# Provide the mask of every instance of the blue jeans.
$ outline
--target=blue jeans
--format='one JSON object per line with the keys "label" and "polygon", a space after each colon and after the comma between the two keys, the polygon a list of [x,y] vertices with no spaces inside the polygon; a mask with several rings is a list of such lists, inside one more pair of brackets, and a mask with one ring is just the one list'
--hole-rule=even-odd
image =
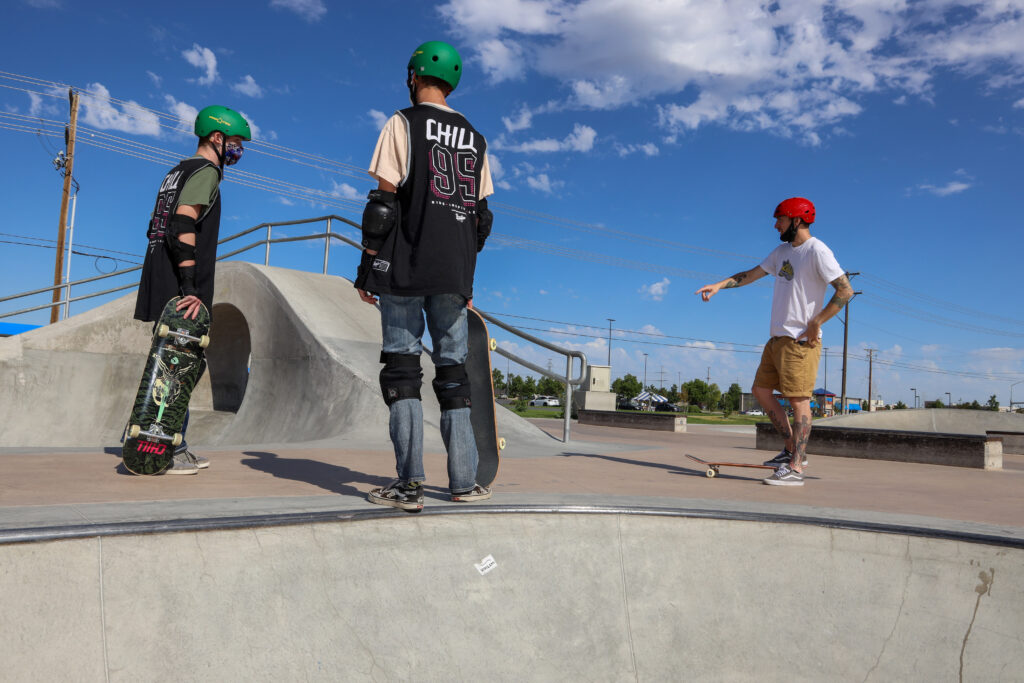
{"label": "blue jeans", "polygon": [[[436,367],[464,364],[468,351],[467,300],[460,295],[446,294],[421,297],[406,297],[382,294],[380,298],[384,352],[411,355],[423,354],[422,339],[425,330],[424,313],[433,343],[432,361]],[[397,478],[404,483],[425,481],[423,465],[423,417],[421,400],[403,398],[390,406],[389,430],[395,452]],[[469,492],[476,484],[478,457],[470,416],[470,407],[442,411],[440,428],[448,456],[449,489],[455,494]]]}

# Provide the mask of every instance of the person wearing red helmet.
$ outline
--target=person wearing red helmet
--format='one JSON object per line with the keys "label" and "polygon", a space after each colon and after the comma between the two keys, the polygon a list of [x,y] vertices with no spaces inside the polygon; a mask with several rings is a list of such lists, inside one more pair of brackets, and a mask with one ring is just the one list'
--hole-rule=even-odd
{"label": "person wearing red helmet", "polygon": [[[803,467],[807,465],[806,448],[811,428],[810,402],[817,373],[822,325],[837,314],[854,295],[849,280],[830,249],[820,240],[810,235],[810,226],[816,219],[815,207],[810,200],[799,196],[783,200],[775,209],[775,227],[783,244],[774,249],[758,266],[697,290],[705,302],[720,290],[744,286],[767,275],[775,276],[769,340],[765,346],[752,388],[755,397],[768,414],[773,424],[785,441],[785,449],[764,464],[778,466],[773,475],[762,481],[768,485],[803,486]],[[775,394],[775,389],[793,408],[793,425]],[[827,303],[825,299],[828,283],[835,288],[835,295]]]}

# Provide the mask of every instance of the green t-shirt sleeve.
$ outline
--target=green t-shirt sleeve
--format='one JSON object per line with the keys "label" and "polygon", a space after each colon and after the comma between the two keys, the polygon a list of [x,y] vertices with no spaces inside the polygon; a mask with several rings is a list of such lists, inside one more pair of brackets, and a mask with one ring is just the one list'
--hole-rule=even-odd
{"label": "green t-shirt sleeve", "polygon": [[214,167],[206,167],[197,172],[189,178],[182,190],[178,204],[210,206],[215,199],[219,183],[219,173]]}

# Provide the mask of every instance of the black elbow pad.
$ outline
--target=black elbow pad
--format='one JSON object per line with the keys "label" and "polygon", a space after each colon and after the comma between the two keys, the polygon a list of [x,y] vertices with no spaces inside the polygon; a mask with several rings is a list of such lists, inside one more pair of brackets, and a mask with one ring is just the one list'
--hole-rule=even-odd
{"label": "black elbow pad", "polygon": [[362,220],[362,245],[367,249],[379,251],[390,234],[400,222],[400,206],[395,193],[377,189],[368,192],[368,201],[364,209]]}
{"label": "black elbow pad", "polygon": [[196,222],[193,218],[180,214],[174,214],[169,221],[165,240],[172,262],[176,266],[184,262],[195,259],[195,246],[181,242],[179,236],[185,234],[196,234]]}

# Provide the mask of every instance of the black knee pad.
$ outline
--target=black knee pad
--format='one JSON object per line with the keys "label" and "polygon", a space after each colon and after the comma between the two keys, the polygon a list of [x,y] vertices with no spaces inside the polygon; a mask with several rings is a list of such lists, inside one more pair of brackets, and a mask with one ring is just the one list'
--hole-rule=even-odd
{"label": "black knee pad", "polygon": [[432,384],[442,410],[452,410],[471,406],[471,395],[469,379],[464,364],[449,366],[440,366],[436,368],[436,376]]}
{"label": "black knee pad", "polygon": [[385,364],[379,375],[380,384],[384,401],[389,407],[399,400],[411,398],[421,400],[420,388],[422,383],[422,372],[419,355],[390,353],[381,352],[380,362]]}

